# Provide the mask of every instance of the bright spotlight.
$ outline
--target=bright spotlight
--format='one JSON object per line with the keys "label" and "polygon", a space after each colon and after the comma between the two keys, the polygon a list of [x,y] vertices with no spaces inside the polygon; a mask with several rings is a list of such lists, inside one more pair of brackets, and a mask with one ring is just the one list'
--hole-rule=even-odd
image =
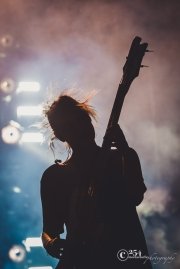
{"label": "bright spotlight", "polygon": [[18,245],[14,245],[9,251],[9,257],[12,261],[17,262],[22,262],[25,258],[26,254],[25,250],[22,246]]}
{"label": "bright spotlight", "polygon": [[37,267],[28,267],[28,269],[54,269],[50,266],[37,266],[39,267],[35,266]]}
{"label": "bright spotlight", "polygon": [[14,92],[15,86],[15,82],[10,78],[4,78],[4,79],[0,81],[0,87],[1,91],[2,91],[6,94],[8,94],[12,92],[13,90]]}
{"label": "bright spotlight", "polygon": [[22,143],[42,143],[44,141],[44,137],[42,133],[36,132],[26,132],[24,133],[23,133],[19,142]]}
{"label": "bright spotlight", "polygon": [[16,186],[12,188],[13,192],[17,193],[21,193],[21,189],[18,187]]}
{"label": "bright spotlight", "polygon": [[4,102],[9,103],[12,101],[12,96],[10,95],[8,95],[3,98],[2,99]]}
{"label": "bright spotlight", "polygon": [[21,243],[23,243],[25,247],[28,252],[30,251],[32,247],[41,247],[43,246],[42,241],[40,237],[29,237],[31,238],[27,238]]}
{"label": "bright spotlight", "polygon": [[40,116],[42,115],[42,111],[43,109],[41,105],[36,105],[38,106],[18,106],[17,109],[17,115],[18,117],[23,116]]}
{"label": "bright spotlight", "polygon": [[18,128],[17,127],[10,124],[6,126],[7,127],[2,128],[1,132],[1,136],[3,141],[8,144],[14,144],[18,143],[19,140],[21,136],[21,134]]}
{"label": "bright spotlight", "polygon": [[5,47],[11,47],[13,44],[13,37],[11,35],[7,34],[3,36],[0,41],[2,46]]}
{"label": "bright spotlight", "polygon": [[36,92],[40,90],[40,83],[33,81],[35,82],[31,81],[33,82],[27,81],[21,81],[23,82],[19,82],[18,85],[16,92],[18,93],[23,92]]}

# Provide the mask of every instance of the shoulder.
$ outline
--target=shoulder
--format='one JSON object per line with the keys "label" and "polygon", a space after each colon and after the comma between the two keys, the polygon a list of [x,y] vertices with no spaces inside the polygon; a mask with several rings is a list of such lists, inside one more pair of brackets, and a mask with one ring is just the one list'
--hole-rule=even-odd
{"label": "shoulder", "polygon": [[50,166],[43,172],[40,182],[40,186],[41,200],[47,204],[55,201],[58,203],[65,203],[61,201],[67,200],[69,195],[68,191],[69,177],[68,179],[67,173],[65,167],[58,164],[54,164]]}
{"label": "shoulder", "polygon": [[122,152],[122,151],[117,149],[113,150],[110,151],[113,153],[110,153],[115,155],[113,156],[120,156],[124,155],[131,158],[139,158],[137,153],[133,148],[129,147],[128,146],[126,150]]}
{"label": "shoulder", "polygon": [[129,148],[128,152],[127,153],[127,159],[131,162],[136,164],[140,164],[140,160],[138,154],[133,148]]}
{"label": "shoulder", "polygon": [[43,176],[45,176],[53,173],[57,171],[58,167],[58,164],[54,164],[50,166],[43,172]]}
{"label": "shoulder", "polygon": [[57,164],[54,164],[50,166],[43,172],[42,177],[43,178],[45,178],[50,175],[56,172],[57,170]]}
{"label": "shoulder", "polygon": [[110,162],[117,163],[122,162],[123,159],[126,160],[124,161],[130,165],[136,166],[137,164],[138,166],[140,165],[140,161],[137,153],[133,148],[129,147],[124,151],[122,152],[121,150],[117,149],[110,150],[107,154],[107,157]]}
{"label": "shoulder", "polygon": [[55,181],[56,181],[57,178],[62,178],[63,170],[63,166],[62,166],[58,164],[54,164],[50,166],[43,172],[41,179],[41,184],[48,184],[48,186],[51,181],[51,183]]}

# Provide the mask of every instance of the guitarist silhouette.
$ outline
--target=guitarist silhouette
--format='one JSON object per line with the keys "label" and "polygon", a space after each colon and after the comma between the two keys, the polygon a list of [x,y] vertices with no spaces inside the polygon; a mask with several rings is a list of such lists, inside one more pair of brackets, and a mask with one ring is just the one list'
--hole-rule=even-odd
{"label": "guitarist silhouette", "polygon": [[[72,150],[72,154],[64,163],[58,162],[50,167],[43,173],[41,181],[41,196],[43,216],[43,228],[42,239],[44,247],[50,255],[60,260],[56,268],[59,269],[111,269],[122,268],[126,269],[139,268],[152,268],[149,259],[147,258],[148,254],[146,243],[140,222],[136,210],[136,206],[142,202],[146,187],[144,183],[139,159],[137,153],[129,146],[119,125],[117,124],[124,98],[134,77],[138,75],[144,53],[147,47],[146,43],[140,44],[141,39],[137,36],[133,42],[124,68],[127,72],[128,67],[127,63],[129,60],[132,66],[132,50],[139,53],[138,60],[135,61],[135,65],[136,72],[129,70],[130,76],[129,78],[125,72],[119,88],[113,108],[104,139],[102,147],[97,146],[95,142],[95,133],[91,118],[95,116],[95,112],[87,102],[80,102],[67,95],[62,95],[49,106],[45,113],[56,138],[64,142],[66,141]],[[66,239],[61,239],[60,236],[64,231],[64,223],[68,231]],[[119,89],[124,94],[119,96]],[[120,100],[119,107],[117,100]]]}

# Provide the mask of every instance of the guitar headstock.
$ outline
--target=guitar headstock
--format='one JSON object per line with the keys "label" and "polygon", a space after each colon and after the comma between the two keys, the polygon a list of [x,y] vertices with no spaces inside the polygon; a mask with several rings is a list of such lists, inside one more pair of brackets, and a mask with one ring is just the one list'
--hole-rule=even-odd
{"label": "guitar headstock", "polygon": [[132,42],[127,58],[126,62],[123,68],[123,81],[124,79],[126,83],[127,82],[131,83],[139,74],[139,73],[141,66],[142,60],[146,51],[147,51],[148,43],[141,43],[141,38],[137,36],[136,36]]}

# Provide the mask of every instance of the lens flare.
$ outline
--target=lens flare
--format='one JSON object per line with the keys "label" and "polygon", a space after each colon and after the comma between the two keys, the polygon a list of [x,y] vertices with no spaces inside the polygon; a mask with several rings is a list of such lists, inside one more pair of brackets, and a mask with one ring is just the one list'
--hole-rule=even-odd
{"label": "lens flare", "polygon": [[18,263],[23,261],[25,258],[26,254],[25,250],[22,246],[18,245],[13,245],[15,246],[12,246],[11,250],[10,248],[8,255],[9,253],[9,258],[13,261]]}

